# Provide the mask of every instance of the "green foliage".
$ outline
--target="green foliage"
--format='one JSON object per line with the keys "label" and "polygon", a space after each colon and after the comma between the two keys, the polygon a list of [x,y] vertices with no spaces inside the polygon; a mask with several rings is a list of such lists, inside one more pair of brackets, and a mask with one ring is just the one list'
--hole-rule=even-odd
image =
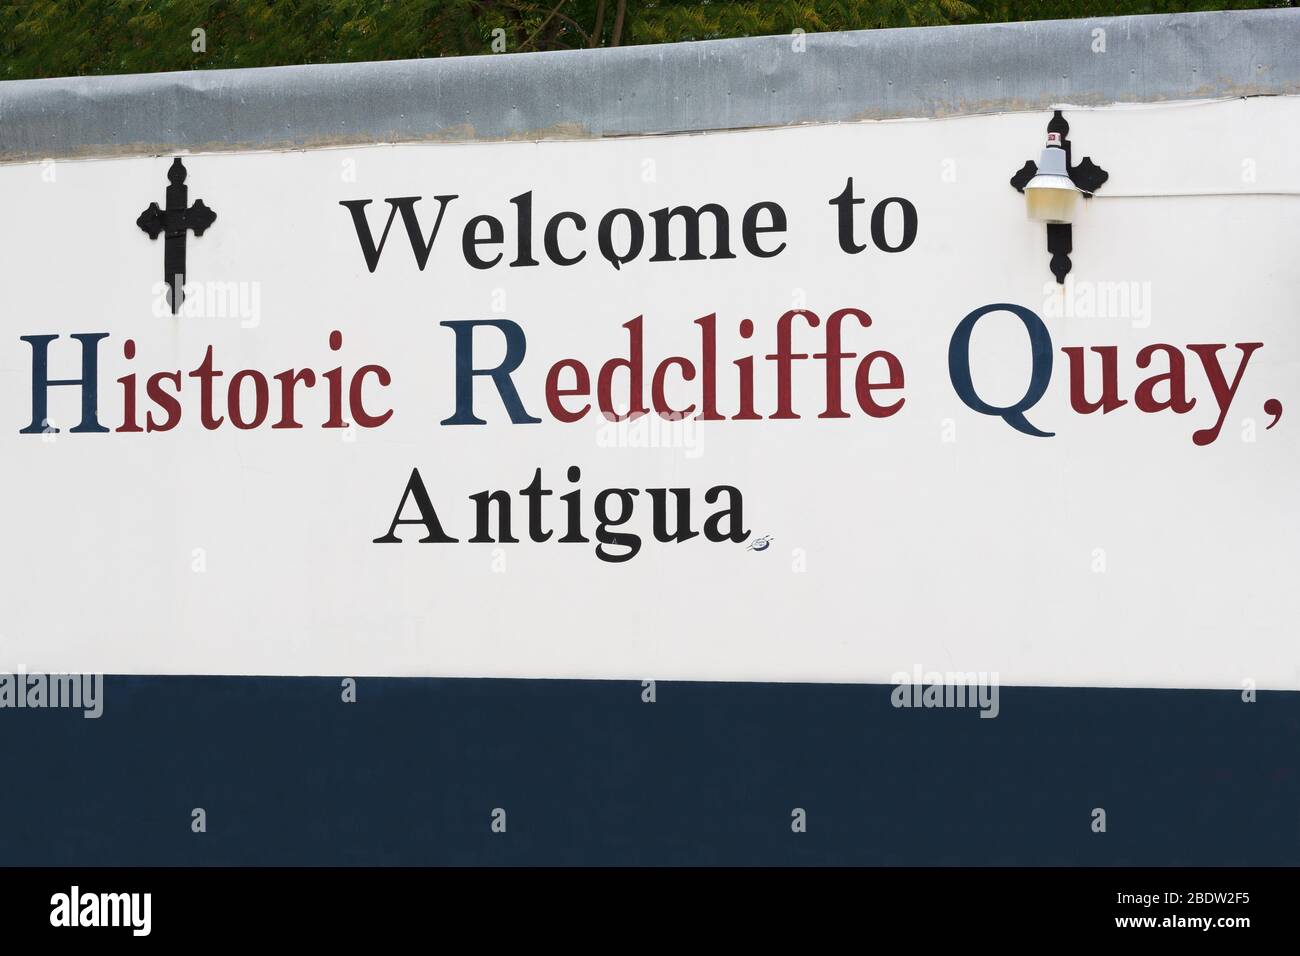
{"label": "green foliage", "polygon": [[1284,2],[1215,2],[1211,0],[806,0],[727,2],[716,0],[410,0],[27,0],[0,3],[0,79],[344,62],[581,48],[786,33],[800,28],[810,33],[841,30],[1289,5]]}

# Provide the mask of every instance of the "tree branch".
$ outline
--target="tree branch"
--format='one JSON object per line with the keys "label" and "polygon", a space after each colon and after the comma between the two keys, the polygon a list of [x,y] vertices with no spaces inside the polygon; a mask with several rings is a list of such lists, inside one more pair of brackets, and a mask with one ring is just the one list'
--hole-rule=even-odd
{"label": "tree branch", "polygon": [[626,11],[627,0],[618,0],[613,28],[611,38],[610,47],[616,47],[620,45]]}
{"label": "tree branch", "polygon": [[606,0],[598,0],[598,3],[594,26],[587,45],[592,48],[597,47],[602,37],[606,5]]}

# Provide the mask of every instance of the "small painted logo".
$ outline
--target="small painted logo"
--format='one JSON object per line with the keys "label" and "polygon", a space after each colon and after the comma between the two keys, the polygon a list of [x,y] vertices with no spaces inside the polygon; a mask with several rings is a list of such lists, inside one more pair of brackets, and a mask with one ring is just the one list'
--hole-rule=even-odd
{"label": "small painted logo", "polygon": [[769,535],[765,535],[754,539],[746,550],[760,552],[768,549],[772,540],[773,536]]}

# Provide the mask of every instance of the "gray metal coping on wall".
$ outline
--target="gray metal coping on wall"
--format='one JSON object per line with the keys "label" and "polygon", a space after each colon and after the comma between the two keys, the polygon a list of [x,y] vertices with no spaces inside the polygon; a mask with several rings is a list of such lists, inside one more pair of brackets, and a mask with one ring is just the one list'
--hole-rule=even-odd
{"label": "gray metal coping on wall", "polygon": [[256,149],[295,149],[377,142],[571,139],[1043,109],[1057,103],[1089,105],[1300,93],[1300,11],[1280,9],[773,36],[594,50],[0,82],[0,163],[56,158]]}

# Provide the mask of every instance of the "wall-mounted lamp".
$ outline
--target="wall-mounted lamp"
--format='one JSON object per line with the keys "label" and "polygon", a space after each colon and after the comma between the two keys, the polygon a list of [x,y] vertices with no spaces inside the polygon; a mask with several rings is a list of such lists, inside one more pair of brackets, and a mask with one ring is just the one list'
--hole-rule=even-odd
{"label": "wall-mounted lamp", "polygon": [[1076,166],[1071,166],[1071,147],[1068,137],[1068,124],[1058,109],[1048,125],[1047,143],[1041,154],[1039,164],[1029,161],[1010,179],[1011,185],[1025,195],[1029,219],[1047,223],[1047,246],[1051,254],[1050,267],[1058,282],[1062,284],[1071,267],[1072,235],[1071,226],[1080,195],[1087,199],[1106,182],[1109,174],[1086,157]]}

